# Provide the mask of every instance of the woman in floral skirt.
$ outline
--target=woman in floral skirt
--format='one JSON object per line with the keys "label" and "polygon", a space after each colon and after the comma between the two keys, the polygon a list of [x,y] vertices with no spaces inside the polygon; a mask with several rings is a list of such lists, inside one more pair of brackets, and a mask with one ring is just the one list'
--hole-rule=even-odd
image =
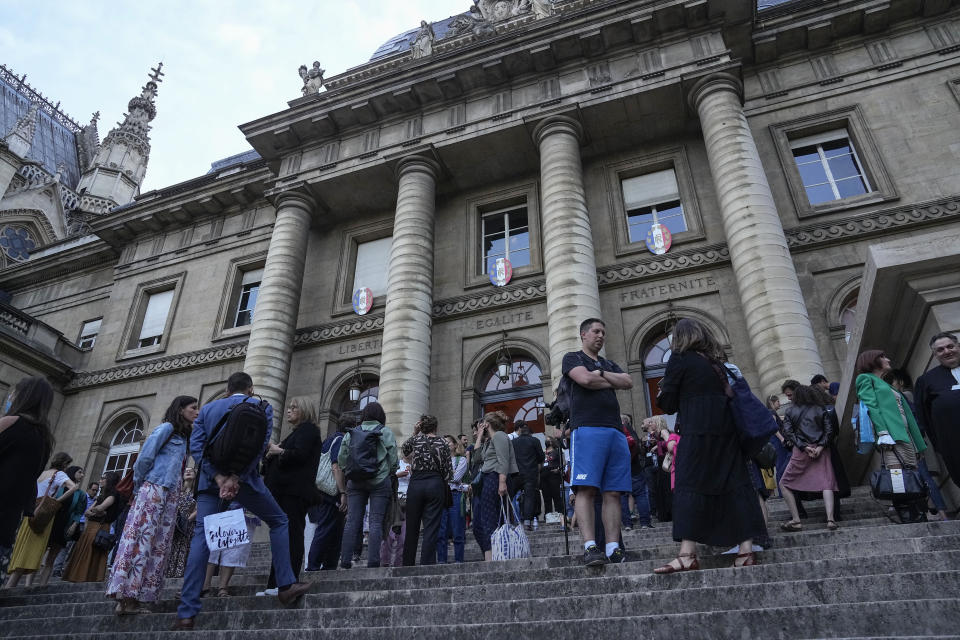
{"label": "woman in floral skirt", "polygon": [[176,517],[182,477],[192,425],[198,413],[197,399],[187,396],[178,396],[166,411],[163,423],[153,430],[143,446],[134,467],[135,500],[125,524],[106,591],[107,596],[117,598],[116,615],[123,615],[150,612],[144,605],[158,600],[162,589],[166,564],[176,524]]}

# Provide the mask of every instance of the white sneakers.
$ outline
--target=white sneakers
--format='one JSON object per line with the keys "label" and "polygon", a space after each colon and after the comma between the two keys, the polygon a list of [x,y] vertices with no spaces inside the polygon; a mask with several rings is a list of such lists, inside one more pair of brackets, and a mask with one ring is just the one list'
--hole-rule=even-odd
{"label": "white sneakers", "polygon": [[268,588],[262,591],[256,592],[255,596],[259,597],[268,596],[278,596],[278,588]]}

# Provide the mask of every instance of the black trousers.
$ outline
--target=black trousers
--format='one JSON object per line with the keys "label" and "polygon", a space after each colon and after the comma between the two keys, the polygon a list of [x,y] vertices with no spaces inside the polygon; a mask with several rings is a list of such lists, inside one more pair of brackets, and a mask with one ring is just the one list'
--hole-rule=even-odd
{"label": "black trousers", "polygon": [[406,510],[406,528],[403,552],[403,566],[413,566],[416,562],[417,546],[422,524],[423,532],[420,561],[421,565],[436,564],[436,548],[438,534],[445,502],[444,481],[438,472],[413,472],[407,491]]}
{"label": "black trousers", "polygon": [[548,473],[545,477],[541,479],[541,485],[544,501],[544,513],[554,512],[564,514],[566,511],[562,496],[562,480],[559,473]]}
{"label": "black trousers", "polygon": [[[300,497],[287,494],[282,494],[278,496],[274,496],[279,506],[288,517],[289,530],[290,562],[295,577],[298,582],[303,564],[304,548],[304,532],[307,512],[309,507],[307,501]],[[273,588],[277,587],[274,569],[271,562],[271,569],[268,581],[267,588]]]}
{"label": "black trousers", "polygon": [[311,544],[308,557],[307,569],[313,571],[321,569],[326,570],[336,570],[339,559],[342,545],[342,539],[345,523],[345,515],[340,512],[336,498],[324,496],[320,504],[313,507],[309,510],[310,517],[317,525]]}
{"label": "black trousers", "polygon": [[522,520],[529,521],[538,516],[540,512],[540,502],[539,479],[538,474],[521,475],[523,494],[521,500]]}

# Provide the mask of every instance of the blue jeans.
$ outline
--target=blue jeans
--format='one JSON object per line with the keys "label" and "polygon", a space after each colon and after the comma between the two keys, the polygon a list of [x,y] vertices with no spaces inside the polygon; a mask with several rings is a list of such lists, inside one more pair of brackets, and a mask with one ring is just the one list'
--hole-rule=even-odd
{"label": "blue jeans", "polygon": [[[639,517],[638,522],[640,526],[649,526],[651,523],[651,513],[646,474],[642,471],[631,476],[632,484],[632,490],[631,492],[634,497]],[[632,526],[629,509],[629,501],[627,493],[621,493],[621,500],[622,522],[623,527]]]}
{"label": "blue jeans", "polygon": [[461,513],[461,501],[463,497],[461,492],[455,490],[452,494],[453,498],[453,505],[443,510],[437,542],[437,563],[444,563],[448,562],[448,532],[452,529],[454,544],[454,556],[455,562],[460,563],[464,562],[465,527],[465,521]]}
{"label": "blue jeans", "polygon": [[[235,501],[261,519],[270,528],[270,542],[273,567],[277,583],[280,588],[285,588],[294,583],[295,579],[290,560],[288,517],[280,508],[269,491],[258,491],[245,483],[241,483]],[[178,618],[193,618],[201,609],[200,593],[204,582],[209,552],[204,532],[203,519],[208,515],[221,511],[221,505],[226,506],[219,496],[207,493],[200,493],[197,502],[197,525],[194,530],[182,587],[181,602],[177,612]]]}
{"label": "blue jeans", "polygon": [[317,524],[309,551],[307,566],[307,571],[326,570],[335,570],[340,555],[345,519],[333,497],[324,497],[321,503],[310,510],[310,519]]}
{"label": "blue jeans", "polygon": [[393,491],[389,475],[380,485],[371,489],[363,482],[347,481],[348,507],[346,522],[344,530],[340,557],[341,565],[351,565],[354,552],[357,548],[357,540],[362,540],[363,521],[367,502],[369,499],[369,530],[367,560],[367,567],[380,567],[380,549],[383,538],[383,522]]}

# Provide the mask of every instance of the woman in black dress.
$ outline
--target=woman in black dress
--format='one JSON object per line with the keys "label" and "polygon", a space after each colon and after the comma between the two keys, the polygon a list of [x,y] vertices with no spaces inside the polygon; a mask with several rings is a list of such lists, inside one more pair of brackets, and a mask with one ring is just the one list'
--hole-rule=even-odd
{"label": "woman in black dress", "polygon": [[722,366],[727,358],[720,344],[705,325],[691,319],[682,319],[676,325],[673,335],[673,353],[667,365],[657,403],[667,413],[678,413],[682,444],[676,458],[676,481],[673,500],[673,538],[682,543],[678,557],[654,572],[664,574],[698,569],[696,543],[722,547],[740,544],[734,566],[747,566],[757,563],[751,541],[765,532],[763,518],[741,449],[725,389],[725,377]]}

